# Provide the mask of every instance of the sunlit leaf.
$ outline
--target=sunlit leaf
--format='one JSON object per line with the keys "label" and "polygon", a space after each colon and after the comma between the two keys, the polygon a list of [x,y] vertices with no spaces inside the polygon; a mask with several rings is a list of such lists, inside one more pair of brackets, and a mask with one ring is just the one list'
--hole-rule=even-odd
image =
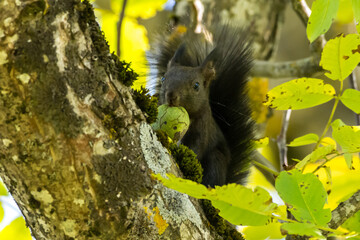
{"label": "sunlit leaf", "polygon": [[307,25],[307,36],[311,43],[312,42],[318,37],[323,34],[327,32],[336,16],[338,10],[339,4],[339,0],[317,0],[312,4],[311,11],[312,11]]}
{"label": "sunlit leaf", "polygon": [[326,180],[324,186],[325,189],[327,193],[330,191],[331,191],[332,184],[333,180],[332,182],[332,177],[331,168],[327,166],[324,166],[323,169],[325,170],[326,176]]}
{"label": "sunlit leaf", "polygon": [[324,84],[323,80],[312,78],[300,78],[282,84],[274,88],[268,92],[267,96],[267,100],[264,104],[270,107],[278,110],[297,109],[301,109],[308,108],[322,104],[334,98],[335,92],[334,88],[329,84]]}
{"label": "sunlit leaf", "polygon": [[360,0],[352,0],[353,11],[356,24],[356,28],[358,33],[360,33]]}
{"label": "sunlit leaf", "polygon": [[[138,18],[142,18],[145,19],[154,16],[158,10],[161,10],[166,2],[166,0],[156,0],[152,1],[144,0],[137,0],[135,1],[128,1],[125,10],[125,16],[123,20],[121,28],[120,49],[120,59],[131,63],[132,68],[139,74],[139,78],[135,82],[133,88],[138,89],[146,84],[146,76],[148,72],[146,65],[147,61],[145,52],[149,50],[149,45],[146,30],[144,26],[138,24]],[[112,12],[100,10],[101,11],[96,11],[98,18],[100,19],[101,27],[104,32],[110,46],[110,52],[117,52],[117,25],[122,7],[122,1],[112,1],[111,6]],[[108,8],[108,4],[102,8],[104,8],[104,9]]]}
{"label": "sunlit leaf", "polygon": [[343,24],[347,24],[352,22],[354,17],[353,13],[351,1],[353,0],[340,0],[340,3],[336,19],[338,23]]}
{"label": "sunlit leaf", "polygon": [[351,153],[345,153],[344,156],[346,163],[349,169],[351,169],[353,162],[353,157]]}
{"label": "sunlit leaf", "polygon": [[241,185],[231,184],[220,187],[216,186],[216,189],[209,189],[202,185],[185,179],[177,178],[172,175],[167,175],[168,179],[163,178],[160,174],[153,176],[162,182],[166,186],[177,191],[188,194],[190,196],[197,198],[211,200],[212,205],[216,208],[220,210],[219,215],[231,223],[237,225],[243,225],[258,226],[266,224],[271,219],[272,213],[276,208],[276,204],[272,203],[272,199],[269,193],[264,189],[257,187],[253,190],[252,190]]}
{"label": "sunlit leaf", "polygon": [[254,145],[254,148],[261,148],[267,146],[269,143],[269,138],[267,137],[264,138],[256,140],[253,141]]}
{"label": "sunlit leaf", "polygon": [[360,114],[360,91],[358,91],[354,89],[346,89],[340,98],[341,102],[347,107],[353,111],[357,114]]}
{"label": "sunlit leaf", "polygon": [[0,223],[3,219],[4,215],[4,210],[2,206],[2,202],[0,200]]}
{"label": "sunlit leaf", "polygon": [[320,180],[312,173],[303,174],[298,170],[295,169],[288,172],[281,172],[276,181],[275,186],[280,196],[290,207],[289,209],[295,218],[299,221],[309,222],[319,226],[324,226],[331,220],[331,213],[330,209],[323,209],[327,196],[327,194]]}
{"label": "sunlit leaf", "polygon": [[358,212],[350,218],[346,220],[344,224],[341,226],[351,231],[355,231],[360,233],[360,211]]}
{"label": "sunlit leaf", "polygon": [[19,217],[14,220],[0,232],[0,239],[15,239],[28,240],[32,240],[32,239],[29,228],[26,227],[24,218],[23,217]]}
{"label": "sunlit leaf", "polygon": [[319,139],[318,135],[311,133],[300,137],[296,138],[291,142],[287,145],[290,147],[302,146],[310,144],[317,143],[317,142]]}
{"label": "sunlit leaf", "polygon": [[330,145],[334,146],[335,151],[336,149],[336,144],[335,140],[329,137],[324,137],[326,138],[323,138],[320,142],[321,145],[326,146]]}
{"label": "sunlit leaf", "polygon": [[316,228],[314,224],[306,223],[285,223],[282,225],[282,229],[288,232],[288,234],[293,234],[303,236],[311,236],[316,237],[321,239],[325,239],[324,235],[323,237],[320,230]]}
{"label": "sunlit leaf", "polygon": [[271,215],[275,208],[277,204],[272,203],[272,199],[269,193],[265,190],[263,188],[257,187],[253,190],[252,190],[241,185],[234,184],[230,184],[222,187],[217,187],[215,188],[217,195],[216,199],[211,201],[214,207],[219,209],[220,211],[219,215],[221,216],[231,223],[237,225],[241,225],[258,226],[266,224],[271,218]]}
{"label": "sunlit leaf", "polygon": [[333,145],[327,145],[325,146],[319,147],[309,154],[302,160],[300,162],[296,164],[296,168],[298,169],[302,169],[305,165],[311,162],[314,162],[320,159],[322,159],[329,154],[334,153],[335,151],[335,146]]}
{"label": "sunlit leaf", "polygon": [[331,125],[333,130],[332,135],[333,137],[342,148],[344,152],[359,152],[360,150],[360,126],[348,126],[343,123],[340,119],[336,119]]}
{"label": "sunlit leaf", "polygon": [[0,181],[0,196],[7,196],[8,194],[8,192],[6,188],[3,183],[3,182]]}
{"label": "sunlit leaf", "polygon": [[264,100],[265,102],[267,92],[268,92],[269,79],[268,78],[264,78],[254,77],[248,83],[248,90],[249,88],[248,94],[252,111],[252,118],[258,123],[262,123],[266,121],[268,116],[268,113],[269,109],[265,106],[262,104]]}
{"label": "sunlit leaf", "polygon": [[285,237],[280,232],[281,223],[277,222],[272,222],[268,224],[263,226],[257,226],[247,227],[243,232],[244,236],[246,240],[253,240],[272,239],[281,239]]}
{"label": "sunlit leaf", "polygon": [[359,64],[360,60],[360,36],[357,34],[349,34],[345,36],[342,35],[328,41],[323,50],[320,63],[321,67],[329,72],[325,73],[326,76],[333,80],[343,80],[352,73],[355,67]]}

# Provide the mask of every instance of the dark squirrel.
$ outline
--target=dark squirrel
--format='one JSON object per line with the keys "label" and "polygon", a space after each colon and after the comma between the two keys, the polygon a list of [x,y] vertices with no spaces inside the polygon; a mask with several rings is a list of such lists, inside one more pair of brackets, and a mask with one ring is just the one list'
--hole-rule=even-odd
{"label": "dark squirrel", "polygon": [[253,123],[247,95],[247,77],[252,65],[251,48],[245,33],[240,27],[219,26],[212,31],[212,35],[189,33],[182,34],[173,34],[169,39],[162,42],[155,58],[155,63],[160,81],[157,89],[159,93],[159,104],[167,104],[171,106],[183,106],[187,111],[190,118],[190,126],[184,137],[181,139],[181,143],[187,146],[195,152],[204,170],[203,184],[208,186],[223,185],[229,183],[243,184],[248,174],[251,160],[253,132]]}

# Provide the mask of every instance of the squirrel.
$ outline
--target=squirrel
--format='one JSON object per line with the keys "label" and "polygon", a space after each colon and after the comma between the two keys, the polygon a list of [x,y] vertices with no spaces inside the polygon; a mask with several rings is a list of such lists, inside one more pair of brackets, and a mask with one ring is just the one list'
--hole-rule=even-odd
{"label": "squirrel", "polygon": [[247,91],[247,77],[252,65],[252,51],[245,31],[238,27],[225,25],[216,27],[211,34],[197,34],[189,32],[182,34],[173,34],[169,39],[162,41],[156,54],[153,58],[154,64],[157,69],[158,80],[155,89],[159,96],[159,104],[167,104],[171,106],[182,106],[187,110],[190,120],[190,127],[180,142],[195,152],[204,170],[202,184],[212,187],[232,183],[244,184],[251,164],[253,129],[254,122],[251,118],[251,111],[248,100]]}

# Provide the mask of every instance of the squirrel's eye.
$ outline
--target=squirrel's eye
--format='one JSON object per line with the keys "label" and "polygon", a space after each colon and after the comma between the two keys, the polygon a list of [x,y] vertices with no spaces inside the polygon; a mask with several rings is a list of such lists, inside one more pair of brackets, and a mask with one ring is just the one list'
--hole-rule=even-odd
{"label": "squirrel's eye", "polygon": [[193,88],[197,91],[199,91],[200,87],[200,86],[199,82],[196,82],[193,87],[195,87]]}
{"label": "squirrel's eye", "polygon": [[161,83],[164,83],[165,79],[164,75],[161,79]]}

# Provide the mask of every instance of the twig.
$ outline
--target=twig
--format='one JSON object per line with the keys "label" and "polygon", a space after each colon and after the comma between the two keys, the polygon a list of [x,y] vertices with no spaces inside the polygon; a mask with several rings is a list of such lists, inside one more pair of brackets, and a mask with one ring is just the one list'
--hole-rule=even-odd
{"label": "twig", "polygon": [[197,33],[199,33],[203,32],[203,26],[202,22],[204,13],[204,8],[203,3],[199,0],[194,0],[193,2],[193,6],[195,10],[195,22],[196,24],[194,32]]}
{"label": "twig", "polygon": [[280,165],[281,169],[287,168],[288,166],[287,152],[286,137],[290,119],[291,114],[292,110],[286,110],[284,113],[282,123],[282,128],[280,133],[277,139],[277,144],[279,149]]}
{"label": "twig", "polygon": [[123,19],[125,14],[125,10],[127,2],[127,0],[123,0],[122,10],[121,11],[119,16],[119,20],[117,24],[117,56],[120,57],[120,52],[121,54],[120,48],[121,34],[121,30]]}
{"label": "twig", "polygon": [[315,56],[310,57],[293,61],[279,62],[271,62],[258,60],[254,61],[254,66],[250,73],[252,76],[259,77],[283,78],[290,77],[309,77],[316,73],[324,71],[319,65],[320,58]]}
{"label": "twig", "polygon": [[[305,0],[292,0],[292,5],[294,10],[297,14],[305,26],[307,26],[308,21],[311,14],[311,10],[307,4]],[[318,54],[320,56],[321,53],[326,43],[326,39],[325,39],[324,35],[320,35],[310,46],[310,50],[314,53]]]}
{"label": "twig", "polygon": [[307,4],[305,0],[292,0],[292,2],[293,8],[305,26],[306,26],[309,18],[311,14],[311,10]]}
{"label": "twig", "polygon": [[274,176],[278,176],[279,174],[278,172],[273,170],[270,168],[266,166],[261,163],[254,161],[253,160],[253,164],[257,166],[256,167],[260,168],[274,175]]}

